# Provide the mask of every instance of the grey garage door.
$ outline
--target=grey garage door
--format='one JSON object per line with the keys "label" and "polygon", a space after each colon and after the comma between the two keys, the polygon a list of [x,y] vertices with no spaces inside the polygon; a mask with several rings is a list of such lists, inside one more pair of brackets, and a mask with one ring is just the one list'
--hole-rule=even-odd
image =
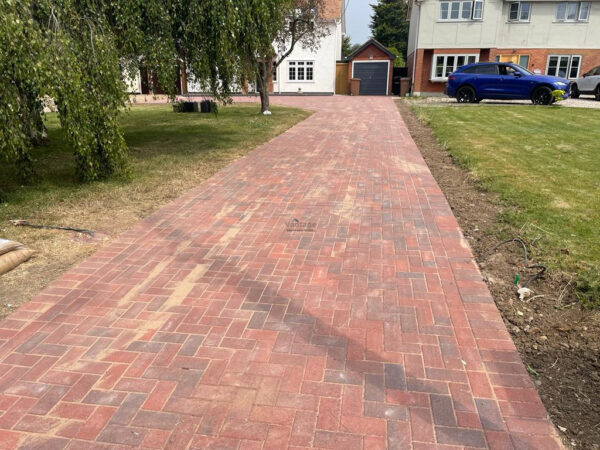
{"label": "grey garage door", "polygon": [[353,77],[361,79],[360,90],[360,95],[387,95],[387,90],[388,62],[371,62],[367,63],[355,62]]}

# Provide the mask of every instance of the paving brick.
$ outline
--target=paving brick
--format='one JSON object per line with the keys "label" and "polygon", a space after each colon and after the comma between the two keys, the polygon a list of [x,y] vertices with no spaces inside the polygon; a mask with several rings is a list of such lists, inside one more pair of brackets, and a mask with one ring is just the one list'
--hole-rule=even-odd
{"label": "paving brick", "polygon": [[456,418],[453,407],[452,400],[450,396],[431,394],[430,397],[431,406],[434,422],[437,425],[441,425],[455,427],[456,425]]}
{"label": "paving brick", "polygon": [[126,396],[126,394],[122,392],[110,391],[91,390],[82,401],[84,403],[101,405],[112,406],[118,406],[122,403]]}
{"label": "paving brick", "polygon": [[98,435],[108,422],[116,410],[116,408],[107,406],[99,406],[80,429],[76,437],[80,439],[89,440],[95,440]]}
{"label": "paving brick", "polygon": [[108,425],[100,434],[97,439],[98,441],[116,444],[132,446],[139,446],[144,440],[147,431],[143,429],[126,427],[115,425]]}
{"label": "paving brick", "polygon": [[457,445],[478,448],[486,448],[487,446],[483,432],[478,430],[471,429],[436,426],[435,430],[436,434],[437,442],[442,444]]}
{"label": "paving brick", "polygon": [[327,449],[337,449],[360,448],[362,447],[362,437],[359,435],[354,435],[347,433],[320,431],[316,431],[314,439],[314,446]]}

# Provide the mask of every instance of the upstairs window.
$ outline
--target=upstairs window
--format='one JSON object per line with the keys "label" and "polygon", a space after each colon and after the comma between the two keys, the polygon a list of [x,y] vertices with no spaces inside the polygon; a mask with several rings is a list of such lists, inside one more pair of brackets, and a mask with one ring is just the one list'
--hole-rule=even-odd
{"label": "upstairs window", "polygon": [[509,21],[514,22],[529,22],[531,13],[531,2],[514,2],[510,3],[509,10]]}
{"label": "upstairs window", "polygon": [[471,1],[440,1],[440,21],[460,21],[483,20],[483,0],[473,0]]}
{"label": "upstairs window", "polygon": [[590,2],[561,2],[557,4],[556,15],[556,21],[563,22],[576,22],[580,21],[585,22],[589,20],[590,6]]}

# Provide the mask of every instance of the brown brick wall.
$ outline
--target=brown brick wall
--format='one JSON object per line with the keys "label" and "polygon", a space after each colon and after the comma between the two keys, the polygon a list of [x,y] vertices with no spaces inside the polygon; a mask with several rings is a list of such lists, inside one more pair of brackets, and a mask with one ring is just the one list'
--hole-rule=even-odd
{"label": "brown brick wall", "polygon": [[430,93],[443,93],[445,83],[439,82],[430,82],[431,66],[434,54],[453,54],[476,53],[480,54],[480,61],[494,61],[497,55],[507,55],[511,54],[520,55],[529,55],[529,70],[534,70],[538,69],[544,74],[546,73],[547,59],[549,55],[582,55],[582,65],[580,71],[580,75],[594,67],[600,65],[600,49],[590,49],[586,50],[576,49],[529,49],[525,48],[519,49],[466,49],[419,49],[408,57],[409,76],[412,76],[412,65],[416,55],[416,66],[413,92]]}
{"label": "brown brick wall", "polygon": [[[414,87],[413,92],[436,93],[443,93],[445,84],[444,82],[432,82],[430,81],[433,58],[433,54],[480,54],[480,61],[484,60],[481,54],[488,55],[488,49],[470,48],[466,48],[455,49],[418,49],[416,58],[417,62],[415,73]],[[412,76],[412,71],[413,53],[409,58],[409,76]]]}
{"label": "brown brick wall", "polygon": [[580,69],[580,75],[594,67],[600,65],[600,49],[585,50],[577,49],[530,49],[524,48],[522,49],[492,49],[490,57],[492,62],[497,55],[508,55],[512,54],[519,55],[529,55],[530,59],[528,69],[532,71],[538,69],[544,74],[546,73],[547,61],[549,55],[582,55],[582,65]]}

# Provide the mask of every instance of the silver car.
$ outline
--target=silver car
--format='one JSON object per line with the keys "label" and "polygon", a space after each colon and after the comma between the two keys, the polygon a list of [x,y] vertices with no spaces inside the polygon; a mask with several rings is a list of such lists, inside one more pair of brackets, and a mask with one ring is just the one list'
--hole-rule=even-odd
{"label": "silver car", "polygon": [[586,73],[581,77],[573,81],[571,91],[571,98],[578,98],[582,94],[594,95],[596,100],[600,101],[600,66],[597,66]]}

